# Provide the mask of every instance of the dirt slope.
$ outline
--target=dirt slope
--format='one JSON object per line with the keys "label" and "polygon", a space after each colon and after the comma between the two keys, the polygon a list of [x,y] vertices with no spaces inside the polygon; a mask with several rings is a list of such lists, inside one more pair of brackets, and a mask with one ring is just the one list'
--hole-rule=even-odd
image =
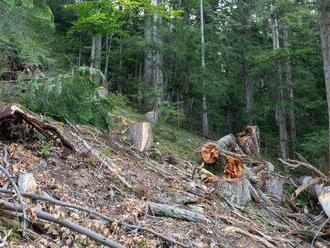
{"label": "dirt slope", "polygon": [[[55,147],[36,138],[20,138],[12,140],[2,140],[0,144],[1,151],[9,150],[8,160],[12,172],[17,177],[20,172],[24,171],[33,173],[40,190],[46,192],[54,198],[81,205],[118,219],[110,223],[77,210],[64,208],[47,203],[40,203],[43,209],[64,219],[68,219],[94,230],[128,247],[209,247],[309,247],[317,227],[324,219],[312,215],[295,213],[283,202],[275,202],[271,205],[251,203],[244,207],[236,206],[228,201],[211,185],[206,185],[198,180],[192,181],[191,176],[193,168],[190,162],[182,159],[180,155],[173,152],[170,159],[165,159],[161,151],[156,153],[140,154],[130,147],[124,129],[107,133],[94,128],[54,123],[78,151],[73,153],[63,147]],[[102,247],[98,243],[62,227],[37,220],[30,224],[27,238],[19,237],[18,221],[0,211],[0,243],[4,246],[22,247]],[[155,215],[149,208],[150,203],[159,203],[195,212],[206,217],[204,221],[195,222]],[[137,228],[129,228],[121,223],[129,223]],[[10,200],[9,196],[1,195],[1,199]],[[14,234],[6,235],[11,229]],[[33,218],[33,206],[30,214]]]}

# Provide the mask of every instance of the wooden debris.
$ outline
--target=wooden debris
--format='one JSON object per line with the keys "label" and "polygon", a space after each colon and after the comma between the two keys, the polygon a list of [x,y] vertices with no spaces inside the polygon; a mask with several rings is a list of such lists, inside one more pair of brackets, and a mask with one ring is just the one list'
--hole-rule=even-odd
{"label": "wooden debris", "polygon": [[55,127],[51,125],[44,123],[41,121],[36,117],[24,110],[19,106],[17,105],[6,105],[2,107],[0,107],[0,122],[10,118],[15,118],[13,117],[17,116],[22,119],[27,123],[35,128],[44,136],[48,139],[56,140],[59,139],[64,146],[73,151],[75,151],[75,149],[73,145],[67,140],[64,137],[59,130]]}
{"label": "wooden debris", "polygon": [[[44,220],[55,223],[59,225],[63,226],[71,230],[87,236],[88,237],[96,241],[109,247],[116,248],[124,248],[124,246],[114,241],[108,239],[98,233],[95,232],[79,225],[70,221],[63,219],[59,218],[40,209],[36,208],[34,210],[38,218]],[[21,205],[16,204],[2,201],[0,203],[0,208],[3,209],[12,211],[17,212],[22,212],[22,208]]]}
{"label": "wooden debris", "polygon": [[206,222],[207,220],[205,216],[199,213],[184,209],[171,206],[157,203],[152,203],[151,201],[148,205],[148,209],[150,214],[157,216],[164,216],[174,218],[182,219],[187,221],[196,222]]}
{"label": "wooden debris", "polygon": [[140,122],[142,123],[137,123],[130,125],[129,130],[130,135],[130,139],[133,145],[138,151],[143,152],[147,151],[152,147],[153,141],[152,130],[151,126],[149,122]]}
{"label": "wooden debris", "polygon": [[227,156],[226,159],[226,166],[224,171],[227,177],[230,178],[238,178],[241,176],[244,171],[244,166],[242,160],[229,156]]}
{"label": "wooden debris", "polygon": [[227,226],[222,230],[225,232],[235,232],[246,236],[251,238],[256,241],[264,245],[268,248],[275,248],[275,246],[273,245],[268,241],[266,239],[259,236],[253,234],[240,228],[233,226]]}
{"label": "wooden debris", "polygon": [[257,126],[247,126],[243,131],[237,134],[237,141],[239,145],[245,154],[249,156],[254,156],[259,157],[260,155],[260,140],[259,127]]}

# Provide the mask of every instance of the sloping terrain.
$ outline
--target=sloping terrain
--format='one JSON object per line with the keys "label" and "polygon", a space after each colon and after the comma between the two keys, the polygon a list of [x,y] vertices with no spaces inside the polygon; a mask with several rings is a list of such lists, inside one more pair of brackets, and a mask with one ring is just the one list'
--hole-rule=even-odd
{"label": "sloping terrain", "polygon": [[[69,220],[96,232],[127,247],[309,247],[318,227],[325,219],[324,215],[316,216],[306,213],[294,212],[285,201],[273,201],[267,204],[262,203],[256,204],[252,202],[244,206],[238,206],[228,201],[213,184],[205,184],[198,179],[192,180],[193,162],[172,150],[170,154],[157,149],[143,154],[136,151],[129,145],[126,125],[110,132],[102,131],[92,127],[75,125],[71,123],[66,124],[50,121],[75,148],[76,153],[53,142],[46,141],[27,127],[24,127],[24,134],[13,136],[1,135],[1,161],[14,176],[15,181],[22,172],[33,173],[37,186],[36,193],[45,192],[54,199],[82,206],[96,211],[109,218],[107,220],[94,214],[41,201],[26,201],[29,224],[24,238],[20,234],[20,223],[13,212],[0,211],[0,247],[102,247],[99,243],[59,225],[38,219],[35,215],[35,208],[39,207],[62,220]],[[181,211],[178,218],[167,217],[166,211]],[[11,195],[1,194],[1,200],[13,202]],[[6,179],[3,175],[0,179],[0,186],[9,186]],[[318,237],[315,245],[328,244],[322,237]],[[156,207],[165,208],[165,213],[159,214]],[[197,143],[195,149],[200,148]]]}

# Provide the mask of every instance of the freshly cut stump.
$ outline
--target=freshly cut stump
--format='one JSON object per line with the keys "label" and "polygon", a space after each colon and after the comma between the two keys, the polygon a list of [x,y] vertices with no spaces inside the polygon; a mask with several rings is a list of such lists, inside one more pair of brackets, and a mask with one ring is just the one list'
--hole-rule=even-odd
{"label": "freshly cut stump", "polygon": [[221,181],[217,182],[216,187],[220,194],[231,202],[238,205],[243,205],[251,201],[250,184],[250,182],[245,178],[241,178],[234,181]]}
{"label": "freshly cut stump", "polygon": [[132,144],[138,151],[142,152],[147,151],[152,147],[153,141],[152,130],[151,126],[149,122],[140,122],[142,123],[137,123],[133,124],[129,127],[130,139]]}

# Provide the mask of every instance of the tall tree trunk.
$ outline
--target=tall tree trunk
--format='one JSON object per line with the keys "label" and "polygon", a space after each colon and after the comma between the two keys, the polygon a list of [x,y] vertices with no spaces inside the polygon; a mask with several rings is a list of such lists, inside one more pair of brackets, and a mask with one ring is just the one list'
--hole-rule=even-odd
{"label": "tall tree trunk", "polygon": [[95,67],[93,68],[100,70],[101,68],[101,62],[102,56],[101,58],[102,50],[102,35],[100,34],[96,34],[95,37],[95,61],[94,65]]}
{"label": "tall tree trunk", "polygon": [[328,170],[330,170],[330,115],[330,4],[328,0],[320,0],[320,15],[321,41],[323,57],[324,71],[324,75],[326,87],[327,102],[328,110],[328,123],[329,121],[328,138],[329,145],[328,152]]}
{"label": "tall tree trunk", "polygon": [[92,41],[91,58],[90,68],[91,67],[100,70],[101,62],[102,43],[102,35],[100,34],[95,34],[94,36],[93,34]]}
{"label": "tall tree trunk", "polygon": [[[153,49],[149,49],[146,54],[145,59],[145,63],[144,76],[146,83],[152,86],[156,94],[156,102],[154,103],[154,107],[163,100],[165,87],[163,71],[163,57],[162,53],[158,50]],[[159,26],[162,22],[161,18],[157,12],[155,12],[152,20],[148,20],[146,25],[145,34],[146,40],[150,43],[154,44],[158,49],[162,47],[162,41],[160,37]],[[151,0],[151,4],[155,6],[161,4],[164,0]]]}
{"label": "tall tree trunk", "polygon": [[[288,135],[286,127],[287,126],[286,121],[286,117],[284,103],[284,91],[282,75],[282,65],[281,61],[278,61],[278,78],[277,97],[276,116],[277,122],[279,129],[279,135],[280,147],[281,157],[285,159],[288,157]],[[279,25],[274,6],[271,6],[272,24],[273,47],[274,51],[275,51],[280,48],[279,39]]]}
{"label": "tall tree trunk", "polygon": [[[292,79],[290,57],[288,53],[288,56],[286,60],[284,65],[285,71],[285,76],[287,85],[289,102],[288,115],[289,127],[290,143],[291,153],[295,151],[296,130],[295,116],[294,107],[294,87]],[[283,45],[289,52],[289,40],[288,27],[285,25],[283,25]]]}
{"label": "tall tree trunk", "polygon": [[95,68],[95,62],[96,46],[96,38],[94,34],[92,37],[91,57],[90,60],[90,66],[91,68]]}
{"label": "tall tree trunk", "polygon": [[244,89],[244,98],[245,110],[248,116],[249,124],[251,124],[252,120],[250,114],[251,114],[252,104],[252,84],[249,72],[249,68],[246,59],[243,59],[241,63],[242,79],[243,79]]}
{"label": "tall tree trunk", "polygon": [[110,43],[110,38],[108,34],[106,37],[105,45],[106,55],[106,57],[104,69],[104,83],[103,81],[104,85],[107,81],[108,83],[108,78],[109,62],[110,50],[110,46],[109,41]]}
{"label": "tall tree trunk", "polygon": [[[203,83],[202,108],[202,124],[203,136],[206,137],[208,136],[209,132],[208,112],[207,105],[207,99],[205,91],[206,91],[205,86],[205,80],[203,76]],[[205,45],[204,26],[204,17],[203,0],[200,0],[200,22],[201,42],[201,64],[203,71],[204,73],[206,68],[205,61]]]}

